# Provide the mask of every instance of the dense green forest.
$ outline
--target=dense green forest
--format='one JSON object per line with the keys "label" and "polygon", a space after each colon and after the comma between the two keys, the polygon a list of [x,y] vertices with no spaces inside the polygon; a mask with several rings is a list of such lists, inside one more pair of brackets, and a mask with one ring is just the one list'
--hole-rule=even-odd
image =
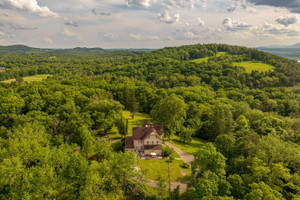
{"label": "dense green forest", "polygon": [[[139,112],[151,114],[153,122],[165,124],[165,140],[176,134],[188,145],[193,138],[200,138],[208,142],[198,149],[191,167],[193,175],[189,181],[187,190],[183,195],[172,192],[172,199],[186,199],[227,200],[236,199],[259,200],[296,200],[300,198],[300,63],[254,49],[222,44],[197,45],[169,47],[150,52],[134,51],[72,51],[50,52],[44,50],[28,53],[10,51],[0,53],[0,68],[6,69],[0,73],[0,81],[14,78],[18,80],[9,84],[0,82],[0,198],[5,199],[121,199],[125,197],[129,199],[160,199],[159,195],[150,192],[143,186],[143,175],[136,167],[139,161],[134,154],[122,152],[122,145],[112,145],[102,137],[109,135],[111,129],[122,121],[121,110],[128,110],[133,113]],[[272,70],[247,72],[246,68],[233,64],[242,62],[263,63],[273,66]],[[49,74],[54,75],[40,82],[25,83],[23,77],[37,74]]]}

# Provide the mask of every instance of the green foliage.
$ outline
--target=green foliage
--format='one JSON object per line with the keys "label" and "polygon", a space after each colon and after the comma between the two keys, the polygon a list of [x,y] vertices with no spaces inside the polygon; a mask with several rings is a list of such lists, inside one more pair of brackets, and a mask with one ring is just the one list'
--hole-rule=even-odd
{"label": "green foliage", "polygon": [[151,111],[151,115],[155,123],[162,124],[164,125],[165,131],[165,135],[169,137],[180,130],[184,122],[186,115],[186,105],[182,99],[178,98],[175,94],[171,94],[171,95],[165,98],[153,107],[153,110]]}
{"label": "green foliage", "polygon": [[[124,51],[106,51],[99,49],[91,49],[77,48],[69,51],[32,49],[27,47],[18,46],[0,50],[0,67],[5,67],[5,71],[0,73],[0,80],[19,79],[18,83],[14,81],[9,84],[0,83],[0,199],[119,199],[125,196],[134,199],[154,199],[160,196],[157,189],[147,187],[136,180],[141,178],[137,161],[134,155],[121,153],[124,144],[120,142],[108,141],[103,137],[103,133],[112,138],[120,138],[120,134],[125,135],[139,122],[143,123],[145,119],[164,125],[166,137],[172,136],[170,142],[187,153],[195,154],[195,161],[192,165],[194,179],[189,181],[189,190],[179,198],[216,200],[241,199],[298,199],[300,192],[299,165],[300,94],[298,88],[300,77],[300,64],[295,62],[253,49],[221,44],[198,44],[178,47],[169,47],[150,52]],[[167,176],[167,163],[163,160],[142,160],[141,170],[147,168],[151,173],[146,176],[152,179],[159,174]],[[181,173],[183,161],[174,159],[170,164],[172,181],[188,180]],[[250,72],[241,67],[236,67],[235,63],[247,63],[258,68]],[[178,190],[175,189],[173,198],[178,198]],[[191,174],[191,168],[186,168],[187,173]],[[206,142],[213,141],[214,146]]]}
{"label": "green foliage", "polygon": [[162,151],[163,155],[167,157],[167,156],[171,155],[174,151],[174,149],[166,145],[163,145],[162,147]]}
{"label": "green foliage", "polygon": [[192,170],[195,176],[200,177],[202,177],[207,170],[208,170],[221,176],[225,174],[225,170],[226,162],[225,164],[226,159],[222,154],[216,151],[216,148],[210,143],[208,143],[199,148],[198,152],[195,155],[195,159],[193,163],[192,161]]}

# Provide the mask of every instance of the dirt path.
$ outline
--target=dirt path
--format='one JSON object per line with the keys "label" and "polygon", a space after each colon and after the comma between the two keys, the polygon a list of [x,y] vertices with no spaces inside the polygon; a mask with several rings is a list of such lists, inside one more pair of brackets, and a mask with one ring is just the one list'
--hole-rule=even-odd
{"label": "dirt path", "polygon": [[180,156],[183,160],[183,161],[189,163],[190,165],[193,160],[194,162],[194,156],[183,151],[174,145],[168,142],[165,142],[166,145],[173,148]]}

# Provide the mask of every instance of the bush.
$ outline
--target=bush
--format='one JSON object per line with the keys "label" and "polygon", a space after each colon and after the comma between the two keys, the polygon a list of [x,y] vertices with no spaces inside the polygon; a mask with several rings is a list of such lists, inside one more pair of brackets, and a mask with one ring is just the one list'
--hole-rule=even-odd
{"label": "bush", "polygon": [[121,141],[114,142],[111,146],[114,151],[123,151],[125,142],[121,140]]}
{"label": "bush", "polygon": [[162,152],[164,156],[169,156],[170,154],[174,153],[174,149],[168,146],[164,145],[162,147]]}
{"label": "bush", "polygon": [[189,168],[190,165],[188,163],[184,163],[180,165],[181,167],[186,169]]}

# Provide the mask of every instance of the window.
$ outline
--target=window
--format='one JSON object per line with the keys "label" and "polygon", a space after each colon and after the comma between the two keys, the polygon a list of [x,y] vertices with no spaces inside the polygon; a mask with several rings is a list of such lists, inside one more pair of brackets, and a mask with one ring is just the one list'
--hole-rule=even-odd
{"label": "window", "polygon": [[136,147],[136,150],[138,150],[138,147]]}
{"label": "window", "polygon": [[147,141],[147,144],[149,144],[149,141]]}
{"label": "window", "polygon": [[157,141],[157,144],[159,144],[159,141]]}
{"label": "window", "polygon": [[154,141],[152,141],[152,146],[154,143]]}
{"label": "window", "polygon": [[143,146],[141,146],[141,150],[143,150]]}

